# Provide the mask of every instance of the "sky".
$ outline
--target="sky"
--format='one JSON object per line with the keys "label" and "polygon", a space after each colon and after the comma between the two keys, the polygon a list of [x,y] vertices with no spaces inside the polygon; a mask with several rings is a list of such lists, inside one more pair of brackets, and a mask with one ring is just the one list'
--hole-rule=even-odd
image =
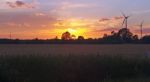
{"label": "sky", "polygon": [[9,38],[11,33],[12,38],[17,39],[31,39],[35,38],[46,39],[51,39],[57,37],[55,36],[61,37],[62,33],[68,31],[73,35],[78,36],[82,35],[86,38],[97,38],[102,37],[104,33],[110,34],[112,30],[116,31],[124,27],[122,24],[124,17],[123,19],[122,13],[123,13],[130,17],[128,20],[128,28],[135,34],[139,34],[140,32],[140,26],[139,28],[140,23],[144,20],[143,29],[145,35],[146,35],[150,34],[150,0],[0,0],[0,38]]}

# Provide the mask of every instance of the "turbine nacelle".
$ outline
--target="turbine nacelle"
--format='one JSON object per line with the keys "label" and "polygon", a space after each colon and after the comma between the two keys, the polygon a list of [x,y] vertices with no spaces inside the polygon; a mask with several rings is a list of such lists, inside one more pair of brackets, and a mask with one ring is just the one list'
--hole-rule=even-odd
{"label": "turbine nacelle", "polygon": [[122,11],[122,14],[124,18],[122,25],[122,27],[125,23],[125,28],[128,28],[128,18],[132,16],[129,16],[125,15]]}

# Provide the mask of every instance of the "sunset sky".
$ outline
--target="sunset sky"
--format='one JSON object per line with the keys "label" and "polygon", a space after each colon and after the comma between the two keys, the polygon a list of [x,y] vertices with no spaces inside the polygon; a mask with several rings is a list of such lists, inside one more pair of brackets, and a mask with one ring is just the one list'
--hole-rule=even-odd
{"label": "sunset sky", "polygon": [[123,18],[121,12],[123,12],[127,15],[130,15],[129,22],[129,26],[130,30],[136,34],[139,34],[139,25],[144,19],[144,23],[143,28],[144,34],[150,34],[150,0],[0,0],[0,38],[9,38],[9,34],[11,33],[12,34],[12,38],[26,39],[39,38],[43,39],[54,38],[57,36],[60,38],[62,33],[66,31],[68,31],[77,36],[81,35],[87,38],[91,37],[92,38],[97,38],[102,37],[104,33],[110,34],[111,31],[116,30],[116,31],[122,27]]}

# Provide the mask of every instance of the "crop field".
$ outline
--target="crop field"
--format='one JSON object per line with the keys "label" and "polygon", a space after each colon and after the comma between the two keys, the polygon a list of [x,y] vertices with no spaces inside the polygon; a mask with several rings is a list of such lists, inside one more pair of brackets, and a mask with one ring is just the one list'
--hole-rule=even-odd
{"label": "crop field", "polygon": [[49,45],[51,44],[45,45],[27,45],[23,44],[19,45],[12,44],[8,45],[9,44],[5,45],[0,45],[0,82],[150,82],[150,55],[150,45],[133,45],[128,44],[118,45]]}
{"label": "crop field", "polygon": [[0,55],[17,55],[15,54],[22,55],[34,55],[32,54],[41,55],[47,55],[51,54],[56,55],[88,55],[92,54],[95,55],[93,54],[104,55],[118,55],[122,56],[121,55],[133,57],[131,56],[141,56],[150,54],[150,45],[144,44],[146,45],[138,44],[140,45],[133,44],[111,45],[107,44],[109,45],[64,45],[66,44],[62,45],[57,44],[59,45],[57,45],[53,44],[55,45],[45,44],[37,44],[33,45],[27,44],[28,45],[24,44],[25,45],[21,44],[19,45],[13,44],[3,44],[5,45],[0,45]]}

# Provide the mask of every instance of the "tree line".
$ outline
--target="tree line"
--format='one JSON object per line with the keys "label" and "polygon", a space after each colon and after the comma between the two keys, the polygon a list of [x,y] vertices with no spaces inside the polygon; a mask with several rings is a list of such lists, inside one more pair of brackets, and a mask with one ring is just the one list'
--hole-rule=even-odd
{"label": "tree line", "polygon": [[139,44],[137,43],[148,44],[150,43],[150,35],[146,35],[140,38],[139,39],[138,35],[133,34],[130,30],[126,28],[123,28],[121,29],[117,32],[113,31],[112,30],[111,35],[104,34],[102,38],[95,39],[91,38],[85,39],[84,36],[79,36],[76,38],[75,39],[75,35],[71,35],[71,33],[67,32],[63,33],[61,37],[61,39],[58,39],[57,37],[53,39],[50,39],[44,40],[36,38],[31,40],[27,40],[11,39],[0,39],[0,44],[10,44],[8,43],[13,44],[11,43],[16,44],[115,44],[130,43]]}

